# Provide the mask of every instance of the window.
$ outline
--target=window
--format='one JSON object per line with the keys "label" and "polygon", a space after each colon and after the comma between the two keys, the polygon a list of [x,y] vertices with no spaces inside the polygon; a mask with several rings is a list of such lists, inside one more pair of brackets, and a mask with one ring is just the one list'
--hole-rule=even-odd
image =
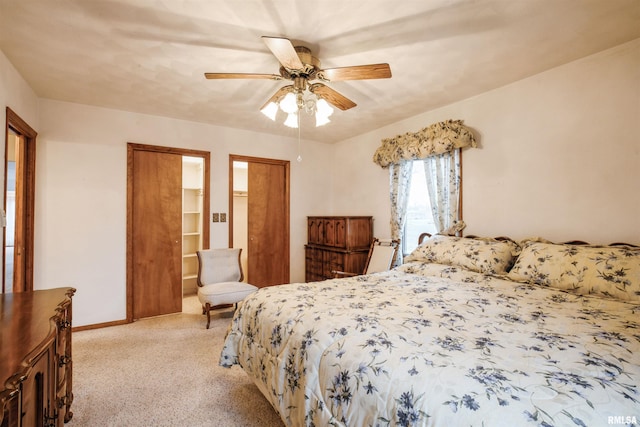
{"label": "window", "polygon": [[[416,234],[427,231],[429,218],[428,211],[432,212],[433,231],[450,234],[459,234],[465,225],[461,217],[461,150],[466,147],[476,147],[475,137],[472,132],[463,125],[461,120],[446,120],[431,125],[415,133],[406,133],[393,138],[383,139],[381,145],[374,154],[374,162],[384,168],[389,168],[390,185],[389,189],[391,216],[390,214],[391,238],[402,240],[402,248],[394,262],[394,267],[403,263],[403,255],[416,245]],[[413,167],[418,162],[413,159],[423,159],[423,171]],[[412,175],[416,173],[416,179],[412,180]],[[427,208],[427,201],[431,205],[431,209]]]}
{"label": "window", "polygon": [[420,235],[425,232],[435,234],[437,230],[434,222],[429,195],[427,187],[423,160],[414,160],[412,167],[412,173],[407,204],[406,220],[403,232],[402,245],[402,251],[405,256],[410,253],[418,246],[418,239]]}

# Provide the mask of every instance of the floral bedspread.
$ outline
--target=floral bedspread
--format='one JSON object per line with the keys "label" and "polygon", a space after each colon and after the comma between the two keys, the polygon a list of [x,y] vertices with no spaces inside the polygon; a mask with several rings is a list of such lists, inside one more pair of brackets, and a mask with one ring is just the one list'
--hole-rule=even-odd
{"label": "floral bedspread", "polygon": [[640,305],[611,299],[576,295],[559,290],[514,282],[453,267],[415,262],[385,273],[313,283],[284,285],[261,289],[246,299],[234,316],[220,359],[221,366],[240,365],[252,378],[288,426],[599,426],[640,423]]}

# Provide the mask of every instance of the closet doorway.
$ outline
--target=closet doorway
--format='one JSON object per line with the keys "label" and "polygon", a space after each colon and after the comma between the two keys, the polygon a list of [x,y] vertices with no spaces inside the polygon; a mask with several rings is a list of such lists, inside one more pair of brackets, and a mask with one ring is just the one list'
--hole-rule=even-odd
{"label": "closet doorway", "polygon": [[128,143],[127,191],[127,321],[182,311],[182,303],[185,292],[195,293],[195,279],[197,271],[196,250],[209,247],[209,224],[207,219],[209,214],[209,152],[185,149]]}
{"label": "closet doorway", "polygon": [[13,111],[8,106],[6,110],[4,188],[4,209],[2,213],[3,237],[3,262],[2,293],[22,292],[33,290],[33,267],[34,253],[33,248],[34,230],[35,169],[36,141],[37,133]]}
{"label": "closet doorway", "polygon": [[233,155],[229,155],[229,168],[230,197],[229,206],[229,247],[243,248],[243,256],[242,260],[246,281],[258,287],[262,287],[286,283],[290,282],[290,220],[289,161]]}

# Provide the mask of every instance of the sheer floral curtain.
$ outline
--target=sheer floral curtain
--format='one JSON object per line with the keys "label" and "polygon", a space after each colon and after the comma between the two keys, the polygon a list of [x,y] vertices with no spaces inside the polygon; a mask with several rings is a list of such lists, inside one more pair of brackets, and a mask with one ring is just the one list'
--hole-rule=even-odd
{"label": "sheer floral curtain", "polygon": [[[424,164],[429,194],[436,223],[439,232],[457,232],[465,225],[459,217],[460,167],[460,159],[461,149],[467,147],[477,147],[475,138],[470,130],[464,126],[462,120],[448,120],[433,124],[415,133],[407,133],[391,138],[383,139],[381,145],[374,154],[373,161],[384,168],[390,168],[391,234],[392,239],[401,239],[406,219],[407,200],[411,181],[411,173],[414,160],[425,159]],[[398,250],[399,255],[393,265],[402,264],[402,254]]]}
{"label": "sheer floral curtain", "polygon": [[[409,160],[389,165],[390,179],[391,222],[390,220],[391,230],[391,239],[401,240],[406,221],[406,214],[409,191],[411,184],[413,161]],[[402,250],[397,250],[396,259],[393,265],[400,265],[402,262]]]}
{"label": "sheer floral curtain", "polygon": [[433,216],[437,231],[440,232],[451,228],[460,220],[459,209],[461,177],[460,170],[460,148],[456,150],[441,154],[429,157],[423,160],[426,180],[431,206]]}

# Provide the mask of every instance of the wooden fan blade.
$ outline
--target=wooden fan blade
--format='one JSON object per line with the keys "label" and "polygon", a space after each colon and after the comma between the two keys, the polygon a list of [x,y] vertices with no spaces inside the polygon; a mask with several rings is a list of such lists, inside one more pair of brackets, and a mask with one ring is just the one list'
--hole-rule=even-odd
{"label": "wooden fan blade", "polygon": [[309,90],[313,93],[342,110],[347,110],[356,106],[357,104],[350,100],[331,88],[321,83],[316,83],[309,86]]}
{"label": "wooden fan blade", "polygon": [[273,74],[265,74],[243,73],[203,73],[207,79],[265,79],[280,80],[283,78],[279,75]]}
{"label": "wooden fan blade", "polygon": [[382,63],[380,64],[374,64],[336,68],[332,68],[319,71],[318,74],[319,78],[329,81],[360,80],[369,79],[376,79],[391,78],[391,71],[388,63]]}
{"label": "wooden fan blade", "polygon": [[291,85],[286,85],[279,89],[266,103],[260,108],[261,110],[265,108],[270,102],[276,102],[278,101],[288,93],[293,91],[295,86]]}
{"label": "wooden fan blade", "polygon": [[283,67],[290,70],[298,70],[303,68],[303,65],[293,45],[290,40],[285,38],[262,36],[262,39],[267,46]]}

